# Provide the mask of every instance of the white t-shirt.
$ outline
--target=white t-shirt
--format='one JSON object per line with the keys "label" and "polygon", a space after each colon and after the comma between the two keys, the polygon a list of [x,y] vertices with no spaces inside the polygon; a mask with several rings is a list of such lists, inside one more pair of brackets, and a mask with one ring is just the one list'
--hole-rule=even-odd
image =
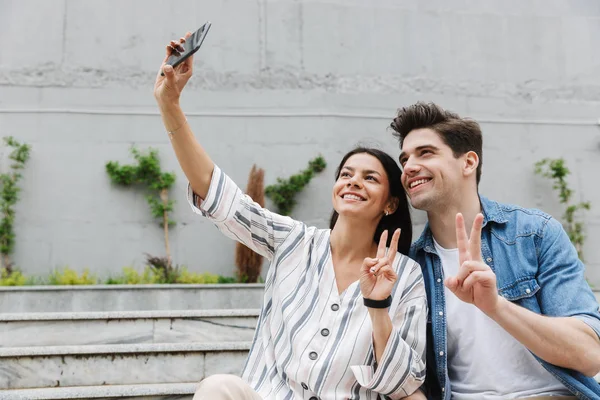
{"label": "white t-shirt", "polygon": [[[494,321],[473,305],[461,301],[449,290],[445,288],[447,331],[448,370],[452,394],[452,398],[457,400],[510,399],[546,395],[572,395],[560,382],[543,367],[525,347]],[[443,270],[446,277],[457,275],[459,264],[458,249],[444,249],[434,240],[436,249],[441,259]]]}

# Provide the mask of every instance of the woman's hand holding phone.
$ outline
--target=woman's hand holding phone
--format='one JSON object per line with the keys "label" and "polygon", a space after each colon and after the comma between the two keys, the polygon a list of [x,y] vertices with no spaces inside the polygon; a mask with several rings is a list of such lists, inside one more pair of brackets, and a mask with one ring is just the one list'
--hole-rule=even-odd
{"label": "woman's hand holding phone", "polygon": [[177,40],[172,40],[166,47],[166,56],[162,63],[156,78],[154,89],[154,95],[158,104],[161,108],[179,104],[179,99],[183,89],[192,75],[193,71],[193,56],[190,56],[174,68],[166,63],[170,55],[179,53],[183,51],[183,44],[191,35],[190,31],[185,36]]}

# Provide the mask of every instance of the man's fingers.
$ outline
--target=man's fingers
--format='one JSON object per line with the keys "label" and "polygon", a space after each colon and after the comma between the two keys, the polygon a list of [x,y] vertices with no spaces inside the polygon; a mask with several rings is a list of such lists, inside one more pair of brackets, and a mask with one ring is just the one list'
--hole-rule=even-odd
{"label": "man's fingers", "polygon": [[494,275],[492,271],[474,271],[466,278],[461,287],[461,290],[466,291],[471,290],[476,283],[481,283],[488,284],[494,280]]}
{"label": "man's fingers", "polygon": [[457,291],[458,287],[458,282],[456,278],[457,277],[449,277],[445,279],[444,283],[447,288],[453,293],[454,293]]}
{"label": "man's fingers", "polygon": [[459,253],[459,264],[463,265],[462,264],[469,259],[468,248],[468,239],[465,227],[464,218],[461,213],[457,213],[456,218],[456,233],[457,245]]}
{"label": "man's fingers", "polygon": [[484,216],[480,213],[478,213],[474,220],[469,239],[469,253],[473,260],[482,261],[481,248],[481,235]]}
{"label": "man's fingers", "polygon": [[485,264],[480,262],[472,261],[467,261],[460,265],[456,278],[461,287],[463,283],[469,275],[475,271],[487,271],[491,269]]}
{"label": "man's fingers", "polygon": [[387,241],[388,235],[388,231],[386,230],[381,234],[377,252],[377,258],[381,258],[386,256]]}

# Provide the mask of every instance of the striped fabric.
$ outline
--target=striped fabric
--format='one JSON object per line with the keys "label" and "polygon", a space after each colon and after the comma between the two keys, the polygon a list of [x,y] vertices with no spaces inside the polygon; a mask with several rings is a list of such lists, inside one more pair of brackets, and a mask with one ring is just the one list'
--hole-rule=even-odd
{"label": "striped fabric", "polygon": [[394,326],[382,359],[377,366],[373,349],[371,321],[367,309],[363,304],[358,282],[354,282],[342,294],[338,293],[330,251],[330,230],[318,229],[261,208],[239,189],[216,165],[207,197],[203,202],[188,186],[188,199],[193,210],[211,220],[223,234],[243,243],[271,261],[265,283],[264,302],[252,346],[242,376],[264,399],[290,400],[295,399],[399,399],[416,390],[425,379],[425,349],[427,305],[422,275],[418,264],[404,255],[397,254],[394,267],[398,274],[398,281],[392,293],[393,303],[389,310]]}

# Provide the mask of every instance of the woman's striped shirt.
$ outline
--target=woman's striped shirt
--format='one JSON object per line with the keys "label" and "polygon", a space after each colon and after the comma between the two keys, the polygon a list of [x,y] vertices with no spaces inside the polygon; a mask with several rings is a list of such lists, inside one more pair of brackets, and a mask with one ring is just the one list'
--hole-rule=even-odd
{"label": "woman's striped shirt", "polygon": [[241,242],[270,261],[265,283],[264,300],[252,346],[242,376],[264,399],[282,400],[303,399],[399,399],[411,393],[421,385],[425,377],[425,348],[427,303],[420,267],[415,261],[398,253],[393,265],[399,277],[392,293],[393,301],[389,311],[394,326],[381,360],[376,364],[373,348],[371,320],[367,309],[363,304],[358,281],[354,282],[342,294],[338,292],[331,256],[330,243],[330,230],[318,229],[262,208],[240,190],[230,178],[215,166],[207,197],[202,201],[188,186],[188,198],[193,210],[211,220],[223,234]]}

